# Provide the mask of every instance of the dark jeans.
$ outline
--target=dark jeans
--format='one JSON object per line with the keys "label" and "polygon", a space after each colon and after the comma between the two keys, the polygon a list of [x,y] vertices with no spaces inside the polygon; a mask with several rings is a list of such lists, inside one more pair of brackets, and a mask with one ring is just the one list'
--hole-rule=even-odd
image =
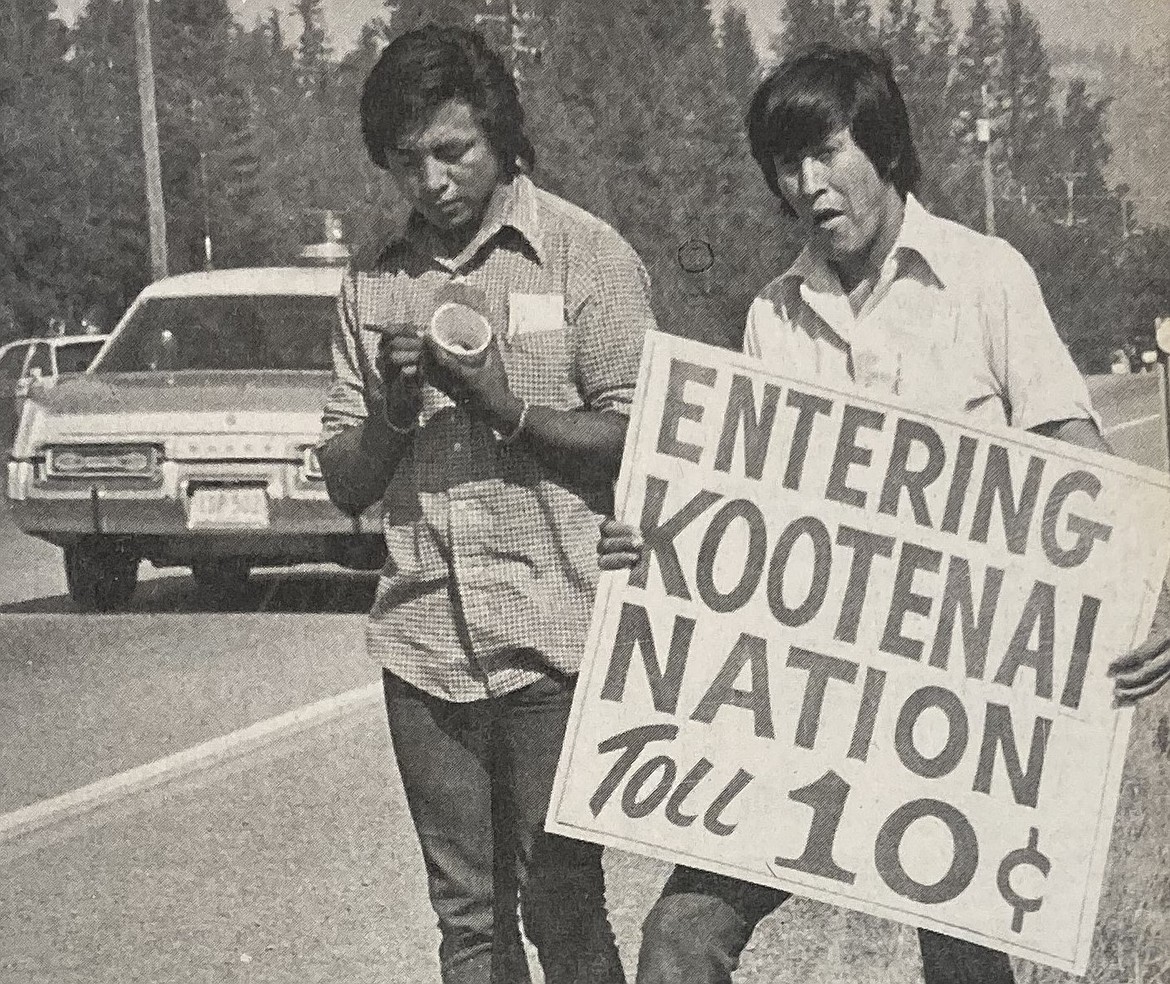
{"label": "dark jeans", "polygon": [[440,960],[444,984],[527,984],[528,973],[516,921],[517,893],[524,929],[538,952],[547,984],[624,984],[624,977],[606,910],[600,847],[544,833],[543,826],[572,698],[573,678],[554,675],[506,696],[463,704],[447,702],[424,693],[386,672],[384,686],[392,742],[427,869],[430,897],[441,929]]}
{"label": "dark jeans", "polygon": [[[645,922],[636,984],[729,984],[740,955],[758,922],[792,896],[786,892],[680,866],[672,873]],[[1003,953],[920,928],[919,935],[926,984],[1013,984],[1014,979],[1008,957]]]}

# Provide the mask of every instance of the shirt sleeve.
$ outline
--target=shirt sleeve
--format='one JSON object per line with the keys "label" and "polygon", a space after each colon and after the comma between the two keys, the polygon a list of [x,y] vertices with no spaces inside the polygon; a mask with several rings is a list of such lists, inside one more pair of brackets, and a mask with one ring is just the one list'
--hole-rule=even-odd
{"label": "shirt sleeve", "polygon": [[1101,422],[1092,405],[1086,382],[1057,332],[1045,303],[1035,274],[1024,258],[1008,246],[1000,268],[1001,280],[998,286],[994,314],[999,352],[1000,382],[1004,389],[1011,426],[1028,430],[1048,423],[1072,419],[1089,419],[1101,430]]}
{"label": "shirt sleeve", "polygon": [[367,396],[365,355],[360,337],[361,323],[357,307],[357,293],[356,274],[346,275],[338,302],[340,314],[333,327],[331,342],[333,365],[333,375],[323,413],[320,443],[324,443],[344,429],[361,424],[369,415]]}
{"label": "shirt sleeve", "polygon": [[584,261],[580,299],[574,310],[569,312],[575,331],[574,365],[577,387],[587,408],[591,410],[614,410],[628,414],[638,375],[640,359],[646,332],[656,328],[651,302],[650,277],[633,248],[612,230],[608,236],[600,237],[593,251]]}

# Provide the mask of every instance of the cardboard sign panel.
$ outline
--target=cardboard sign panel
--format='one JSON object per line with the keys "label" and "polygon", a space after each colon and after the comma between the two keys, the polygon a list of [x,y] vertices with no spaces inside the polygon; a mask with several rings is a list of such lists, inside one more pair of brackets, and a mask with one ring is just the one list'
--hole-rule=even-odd
{"label": "cardboard sign panel", "polygon": [[769,885],[971,940],[1080,974],[1086,967],[1132,713],[1114,709],[1108,661],[1145,639],[1170,555],[1170,484],[1158,472],[1022,432],[985,430],[775,375],[746,357],[657,333],[648,340],[618,493],[618,515],[644,532],[644,559],[636,569],[604,575],[550,810],[549,830]]}

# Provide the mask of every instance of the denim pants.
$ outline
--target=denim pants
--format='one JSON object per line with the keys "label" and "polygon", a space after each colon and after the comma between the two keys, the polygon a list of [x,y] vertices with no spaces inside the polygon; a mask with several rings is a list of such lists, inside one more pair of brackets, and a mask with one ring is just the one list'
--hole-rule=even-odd
{"label": "denim pants", "polygon": [[430,897],[442,932],[439,953],[443,984],[528,984],[529,974],[517,927],[517,895],[525,933],[537,949],[547,984],[624,984],[624,977],[607,914],[600,846],[546,834],[543,827],[572,699],[574,678],[553,674],[512,694],[468,703],[453,703],[431,696],[384,671],[384,687],[392,743],[426,866]]}
{"label": "denim pants", "polygon": [[[786,892],[678,865],[673,872],[645,922],[636,984],[730,984],[732,971],[738,966],[739,956],[759,921],[792,896]],[[1000,952],[924,929],[918,930],[926,984],[1013,984],[1014,979],[1008,957]]]}

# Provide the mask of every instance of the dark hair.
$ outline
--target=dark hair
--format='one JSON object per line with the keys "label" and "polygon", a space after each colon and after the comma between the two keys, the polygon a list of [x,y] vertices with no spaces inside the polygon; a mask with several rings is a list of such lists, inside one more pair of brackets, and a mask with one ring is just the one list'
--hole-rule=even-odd
{"label": "dark hair", "polygon": [[388,44],[365,81],[359,106],[363,139],[372,162],[385,170],[389,165],[387,152],[404,129],[417,125],[449,99],[461,99],[471,107],[473,118],[483,129],[505,175],[511,177],[521,171],[531,171],[535,165],[535,151],[524,130],[524,114],[515,82],[500,56],[489,47],[480,33],[464,28],[430,24],[400,35]]}
{"label": "dark hair", "polygon": [[780,197],[776,159],[792,163],[840,129],[848,128],[853,138],[883,179],[891,183],[903,198],[917,187],[921,168],[911,135],[908,113],[888,58],[882,53],[818,44],[778,66],[757,88],[745,118],[750,148],[772,192]]}

